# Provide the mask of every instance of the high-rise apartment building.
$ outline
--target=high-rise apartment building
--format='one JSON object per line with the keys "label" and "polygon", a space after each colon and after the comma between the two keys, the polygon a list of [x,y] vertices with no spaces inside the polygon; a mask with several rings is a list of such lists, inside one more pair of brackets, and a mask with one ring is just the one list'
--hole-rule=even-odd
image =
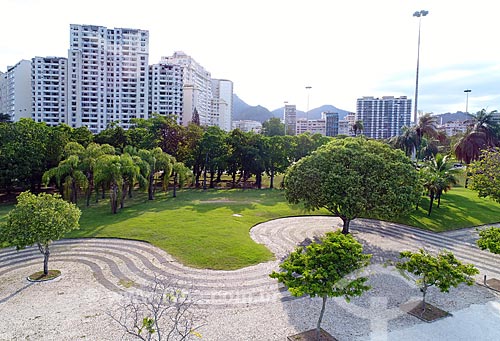
{"label": "high-rise apartment building", "polygon": [[380,139],[389,138],[393,136],[399,135],[403,126],[409,126],[411,119],[411,105],[412,101],[405,96],[396,98],[392,96],[385,96],[381,98],[367,97],[358,98],[357,103],[356,120],[363,121],[363,134],[371,138]]}
{"label": "high-rise apartment building", "polygon": [[322,117],[325,121],[325,135],[328,136],[337,136],[339,133],[339,113],[335,112],[322,112]]}
{"label": "high-rise apartment building", "polygon": [[44,122],[50,126],[56,126],[60,124],[67,123],[67,58],[59,57],[34,57],[31,62],[32,70],[31,74],[32,82],[32,118],[37,122]]}
{"label": "high-rise apartment building", "polygon": [[288,135],[295,135],[296,133],[296,126],[297,120],[296,105],[286,104],[285,103],[283,121],[285,125],[285,134]]}
{"label": "high-rise apartment building", "polygon": [[232,129],[233,95],[233,82],[229,80],[223,79],[212,79],[212,105],[211,116],[209,126],[216,126],[220,127],[223,131],[229,131]]}
{"label": "high-rise apartment building", "polygon": [[176,119],[178,124],[183,124],[183,90],[182,67],[178,65],[163,63],[149,65],[149,114],[155,113],[166,116],[174,116]]}
{"label": "high-rise apartment building", "polygon": [[31,61],[27,60],[21,60],[13,66],[9,66],[6,73],[0,74],[0,112],[9,115],[12,121],[18,121],[22,118],[31,118],[32,106],[32,99],[31,90],[32,86],[31,81]]}
{"label": "high-rise apartment building", "polygon": [[173,64],[180,65],[183,69],[183,116],[182,121],[185,126],[192,121],[193,115],[195,108],[198,113],[200,121],[200,125],[205,126],[211,125],[212,99],[212,89],[211,74],[192,58],[183,52],[177,51],[171,56],[161,57],[161,63]]}
{"label": "high-rise apartment building", "polygon": [[105,129],[110,123],[114,122],[126,129],[130,126],[130,118],[148,118],[148,72],[149,32],[145,30],[122,28],[109,29],[101,26],[85,25],[72,25],[70,27],[70,46],[68,54],[68,124],[73,127],[87,126],[92,132],[97,133]]}

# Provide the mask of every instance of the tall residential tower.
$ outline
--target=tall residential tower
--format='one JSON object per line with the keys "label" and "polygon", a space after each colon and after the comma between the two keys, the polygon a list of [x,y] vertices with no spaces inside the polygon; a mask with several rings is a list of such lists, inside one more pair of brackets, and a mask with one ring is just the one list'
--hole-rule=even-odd
{"label": "tall residential tower", "polygon": [[411,111],[412,101],[405,96],[397,98],[390,96],[385,96],[381,98],[367,97],[358,98],[357,103],[356,120],[363,121],[363,134],[370,138],[381,139],[389,138],[400,134],[402,126],[410,126],[411,116]]}
{"label": "tall residential tower", "polygon": [[130,126],[130,118],[148,118],[148,70],[149,32],[145,30],[122,28],[109,29],[101,26],[71,24],[70,29],[70,48],[68,54],[68,124],[73,127],[87,126],[94,134],[106,129],[109,124],[113,122],[126,129]]}

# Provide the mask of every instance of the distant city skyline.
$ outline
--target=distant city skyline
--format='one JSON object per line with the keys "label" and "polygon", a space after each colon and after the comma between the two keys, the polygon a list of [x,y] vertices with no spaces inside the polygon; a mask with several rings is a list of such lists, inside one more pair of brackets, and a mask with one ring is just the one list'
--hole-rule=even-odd
{"label": "distant city skyline", "polygon": [[419,111],[436,113],[466,111],[466,89],[470,89],[468,105],[469,113],[485,108],[489,110],[500,109],[500,45],[496,43],[496,2],[480,0],[465,5],[452,0],[403,2],[399,0],[382,0],[375,2],[364,0],[339,4],[323,1],[308,3],[293,0],[265,2],[261,0],[240,4],[228,0],[179,2],[127,1],[100,1],[90,0],[75,6],[64,1],[6,0],[2,7],[5,14],[0,22],[0,29],[4,32],[0,44],[0,71],[5,72],[7,67],[25,59],[50,56],[67,57],[70,24],[84,24],[148,30],[150,35],[149,63],[153,64],[176,51],[184,51],[210,72],[213,78],[230,79],[234,85],[234,93],[250,105],[261,105],[271,110],[283,107],[286,100],[302,111],[328,104],[350,111],[356,111],[356,99],[365,96],[406,96],[414,100],[418,20],[412,16],[413,12],[424,9],[430,14],[422,19],[420,60]]}

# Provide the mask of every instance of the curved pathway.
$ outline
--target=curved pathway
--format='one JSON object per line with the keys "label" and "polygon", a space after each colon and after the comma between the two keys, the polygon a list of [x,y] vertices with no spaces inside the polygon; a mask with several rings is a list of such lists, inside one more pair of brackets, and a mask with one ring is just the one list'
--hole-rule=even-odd
{"label": "curved pathway", "polygon": [[[189,268],[177,262],[164,251],[144,242],[116,239],[66,239],[52,243],[50,264],[58,262],[74,263],[76,267],[87,267],[91,269],[96,280],[106,288],[112,291],[125,293],[135,288],[146,289],[156,275],[164,276],[189,288],[201,306],[222,307],[243,306],[295,299],[267,275],[274,270],[278,269],[280,260],[299,244],[307,243],[316,236],[340,227],[342,222],[337,218],[326,216],[308,216],[278,219],[257,225],[250,232],[251,236],[256,242],[264,244],[276,255],[276,260],[233,271],[219,271]],[[351,232],[364,246],[366,251],[374,255],[372,262],[381,263],[396,259],[400,250],[424,248],[431,250],[448,249],[464,261],[475,264],[481,271],[478,281],[485,275],[500,278],[500,256],[479,250],[472,241],[475,229],[466,232],[468,238],[459,238],[456,232],[438,234],[396,224],[372,220],[358,219],[351,223]],[[41,264],[42,257],[37,248],[33,247],[17,252],[14,248],[0,249],[0,277],[20,268]],[[8,298],[8,293],[0,293],[0,304]]]}

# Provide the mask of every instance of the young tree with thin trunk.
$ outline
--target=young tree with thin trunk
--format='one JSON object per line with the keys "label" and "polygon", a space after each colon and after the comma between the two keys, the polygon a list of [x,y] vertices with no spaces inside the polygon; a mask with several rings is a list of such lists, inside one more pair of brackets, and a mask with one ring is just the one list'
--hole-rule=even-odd
{"label": "young tree with thin trunk", "polygon": [[292,295],[298,297],[305,295],[322,298],[322,306],[316,329],[316,336],[319,341],[321,324],[325,309],[327,297],[344,297],[348,303],[351,297],[359,296],[371,287],[365,285],[366,277],[349,278],[354,272],[368,265],[371,255],[363,254],[361,244],[350,235],[344,235],[339,231],[327,233],[319,242],[314,242],[306,247],[299,247],[287,257],[281,265],[281,272],[273,271],[270,276],[286,286]]}
{"label": "young tree with thin trunk", "polygon": [[193,306],[195,301],[188,291],[177,283],[166,278],[155,275],[154,281],[144,289],[144,295],[127,297],[118,306],[117,310],[107,312],[107,315],[118,324],[127,335],[141,340],[189,340],[203,337],[197,330],[204,325],[204,317],[199,310],[195,310]]}
{"label": "young tree with thin trunk", "polygon": [[60,194],[52,194],[42,193],[35,195],[27,191],[22,193],[17,197],[18,202],[14,209],[10,211],[7,217],[7,223],[0,227],[0,243],[5,242],[15,247],[19,250],[37,243],[39,251],[44,255],[44,263],[43,272],[46,277],[48,274],[48,263],[50,252],[49,247],[52,241],[58,240],[71,230],[79,228],[79,220],[81,212],[74,204],[67,202],[61,198]]}
{"label": "young tree with thin trunk", "polygon": [[408,259],[395,265],[397,268],[413,274],[420,277],[415,281],[423,295],[422,306],[422,314],[426,309],[426,295],[429,287],[435,286],[439,288],[441,292],[447,293],[452,286],[457,287],[461,282],[471,286],[474,282],[473,276],[480,273],[472,264],[463,264],[456,258],[452,252],[443,250],[436,256],[434,256],[422,248],[418,252],[404,251],[400,253],[400,258],[404,258]]}

